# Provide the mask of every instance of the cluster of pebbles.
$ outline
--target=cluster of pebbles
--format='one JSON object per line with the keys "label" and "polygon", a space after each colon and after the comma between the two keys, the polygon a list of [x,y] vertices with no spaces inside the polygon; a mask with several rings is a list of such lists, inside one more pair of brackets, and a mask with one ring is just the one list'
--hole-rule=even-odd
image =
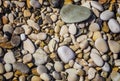
{"label": "cluster of pebbles", "polygon": [[120,0],[95,0],[97,1],[89,0],[0,0],[0,81],[120,81]]}

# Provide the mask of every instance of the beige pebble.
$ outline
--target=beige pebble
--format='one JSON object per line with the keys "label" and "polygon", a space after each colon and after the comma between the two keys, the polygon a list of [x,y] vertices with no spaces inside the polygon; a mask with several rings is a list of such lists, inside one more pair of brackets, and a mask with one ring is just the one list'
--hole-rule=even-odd
{"label": "beige pebble", "polygon": [[94,31],[93,37],[92,37],[94,41],[99,38],[102,38],[102,34],[98,31],[96,31],[95,33]]}
{"label": "beige pebble", "polygon": [[28,10],[24,10],[23,14],[24,12],[24,17],[30,17],[31,16],[31,12]]}
{"label": "beige pebble", "polygon": [[46,73],[42,73],[40,76],[41,79],[45,81],[50,81],[51,80],[50,76]]}
{"label": "beige pebble", "polygon": [[39,76],[33,76],[31,79],[31,81],[42,81]]}
{"label": "beige pebble", "polygon": [[63,69],[63,64],[61,62],[57,61],[56,61],[54,65],[55,70],[58,72],[62,71]]}

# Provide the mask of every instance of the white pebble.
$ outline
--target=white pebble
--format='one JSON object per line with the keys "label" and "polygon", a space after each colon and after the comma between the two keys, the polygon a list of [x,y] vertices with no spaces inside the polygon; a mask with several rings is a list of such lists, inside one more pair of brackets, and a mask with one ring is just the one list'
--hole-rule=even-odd
{"label": "white pebble", "polygon": [[23,42],[26,38],[25,34],[20,34],[20,37]]}
{"label": "white pebble", "polygon": [[43,65],[39,65],[38,67],[37,65],[37,70],[38,74],[42,75],[40,74],[44,73],[47,73],[47,70],[45,66]]}
{"label": "white pebble", "polygon": [[8,63],[7,63],[4,65],[5,69],[6,72],[10,72],[12,69],[12,65]]}
{"label": "white pebble", "polygon": [[46,73],[42,73],[40,76],[41,79],[45,81],[50,81],[51,80],[50,76]]}
{"label": "white pebble", "polygon": [[96,70],[93,68],[89,68],[88,73],[88,79],[90,80],[94,78],[96,73]]}
{"label": "white pebble", "polygon": [[57,61],[55,61],[54,67],[57,72],[61,72],[63,69],[63,64],[61,62]]}
{"label": "white pebble", "polygon": [[77,29],[75,25],[76,24],[72,24],[68,27],[70,28],[68,29],[70,34],[76,35],[75,34],[77,33]]}
{"label": "white pebble", "polygon": [[103,6],[99,3],[96,1],[91,1],[91,4],[92,6],[100,11],[103,11]]}
{"label": "white pebble", "polygon": [[104,65],[102,68],[104,71],[109,72],[110,70],[110,66],[106,61]]}

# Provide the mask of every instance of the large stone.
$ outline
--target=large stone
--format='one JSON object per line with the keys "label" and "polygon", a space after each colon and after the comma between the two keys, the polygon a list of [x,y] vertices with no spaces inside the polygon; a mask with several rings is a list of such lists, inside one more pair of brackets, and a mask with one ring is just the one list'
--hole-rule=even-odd
{"label": "large stone", "polygon": [[[63,6],[60,12],[60,15],[63,21],[67,23],[81,22],[86,20],[90,17],[91,13],[89,9],[85,7],[71,4]],[[73,16],[73,14],[74,14],[74,15]]]}

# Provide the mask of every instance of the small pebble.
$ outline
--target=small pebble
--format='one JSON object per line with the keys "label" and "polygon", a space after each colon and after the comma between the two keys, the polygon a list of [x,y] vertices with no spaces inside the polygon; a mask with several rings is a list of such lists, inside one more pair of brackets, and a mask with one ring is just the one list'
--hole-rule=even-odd
{"label": "small pebble", "polygon": [[31,12],[28,10],[24,10],[24,17],[30,17],[31,16]]}
{"label": "small pebble", "polygon": [[60,74],[58,72],[54,71],[53,70],[52,75],[56,80],[60,80],[61,78]]}
{"label": "small pebble", "polygon": [[47,34],[43,32],[41,32],[37,34],[37,39],[41,40],[45,40],[47,38]]}
{"label": "small pebble", "polygon": [[4,65],[5,69],[6,72],[10,72],[12,69],[12,65],[8,63],[7,63]]}
{"label": "small pebble", "polygon": [[96,1],[91,1],[91,4],[92,6],[100,11],[103,11],[103,6]]}
{"label": "small pebble", "polygon": [[6,79],[7,80],[11,79],[13,76],[13,72],[8,72],[4,74],[4,76]]}
{"label": "small pebble", "polygon": [[104,71],[109,72],[110,70],[110,66],[106,61],[102,68]]}
{"label": "small pebble", "polygon": [[22,41],[26,40],[26,36],[23,32],[23,34],[20,34],[20,38]]}
{"label": "small pebble", "polygon": [[88,73],[88,79],[90,80],[94,78],[96,73],[96,70],[93,68],[89,68]]}
{"label": "small pebble", "polygon": [[31,81],[42,81],[39,76],[32,76]]}
{"label": "small pebble", "polygon": [[113,72],[110,74],[110,76],[112,80],[113,81],[119,81],[120,79],[120,73],[115,71],[111,71]]}
{"label": "small pebble", "polygon": [[45,81],[50,81],[51,80],[50,76],[46,73],[42,73],[40,76],[41,79]]}
{"label": "small pebble", "polygon": [[53,22],[56,22],[57,20],[57,16],[58,15],[54,14],[50,16]]}
{"label": "small pebble", "polygon": [[42,75],[40,74],[44,73],[47,73],[47,70],[45,66],[43,65],[39,65],[38,67],[37,65],[37,70],[38,74]]}
{"label": "small pebble", "polygon": [[11,40],[11,44],[15,47],[19,46],[21,41],[20,40],[20,36],[19,36],[15,35],[17,36],[12,36]]}
{"label": "small pebble", "polygon": [[0,74],[3,74],[5,71],[4,67],[2,63],[0,63]]}
{"label": "small pebble", "polygon": [[76,24],[72,24],[68,27],[70,28],[68,29],[70,34],[75,35],[77,33],[77,29],[75,25]]}
{"label": "small pebble", "polygon": [[91,23],[89,27],[89,30],[93,32],[95,31],[99,31],[100,30],[100,26],[96,23]]}
{"label": "small pebble", "polygon": [[60,46],[62,47],[59,47],[57,51],[58,53],[58,55],[63,62],[66,63],[67,63],[71,60],[75,58],[75,54],[74,53],[69,47],[65,46]]}
{"label": "small pebble", "polygon": [[110,28],[111,32],[116,33],[120,33],[120,24],[114,19],[110,19],[108,22],[109,30]]}
{"label": "small pebble", "polygon": [[57,41],[53,39],[51,39],[48,44],[49,51],[52,52],[56,51],[57,49]]}
{"label": "small pebble", "polygon": [[78,80],[78,76],[74,74],[69,75],[71,74],[69,74],[67,78],[68,81],[77,81]]}
{"label": "small pebble", "polygon": [[11,12],[8,16],[9,21],[12,23],[14,22],[14,17],[12,13]]}
{"label": "small pebble", "polygon": [[32,61],[32,55],[31,54],[27,54],[23,56],[23,63],[27,63],[31,61]]}
{"label": "small pebble", "polygon": [[61,72],[63,69],[63,64],[61,62],[57,61],[55,61],[54,67],[57,72]]}
{"label": "small pebble", "polygon": [[30,5],[34,8],[40,8],[41,6],[39,2],[37,1],[39,0],[30,0]]}

